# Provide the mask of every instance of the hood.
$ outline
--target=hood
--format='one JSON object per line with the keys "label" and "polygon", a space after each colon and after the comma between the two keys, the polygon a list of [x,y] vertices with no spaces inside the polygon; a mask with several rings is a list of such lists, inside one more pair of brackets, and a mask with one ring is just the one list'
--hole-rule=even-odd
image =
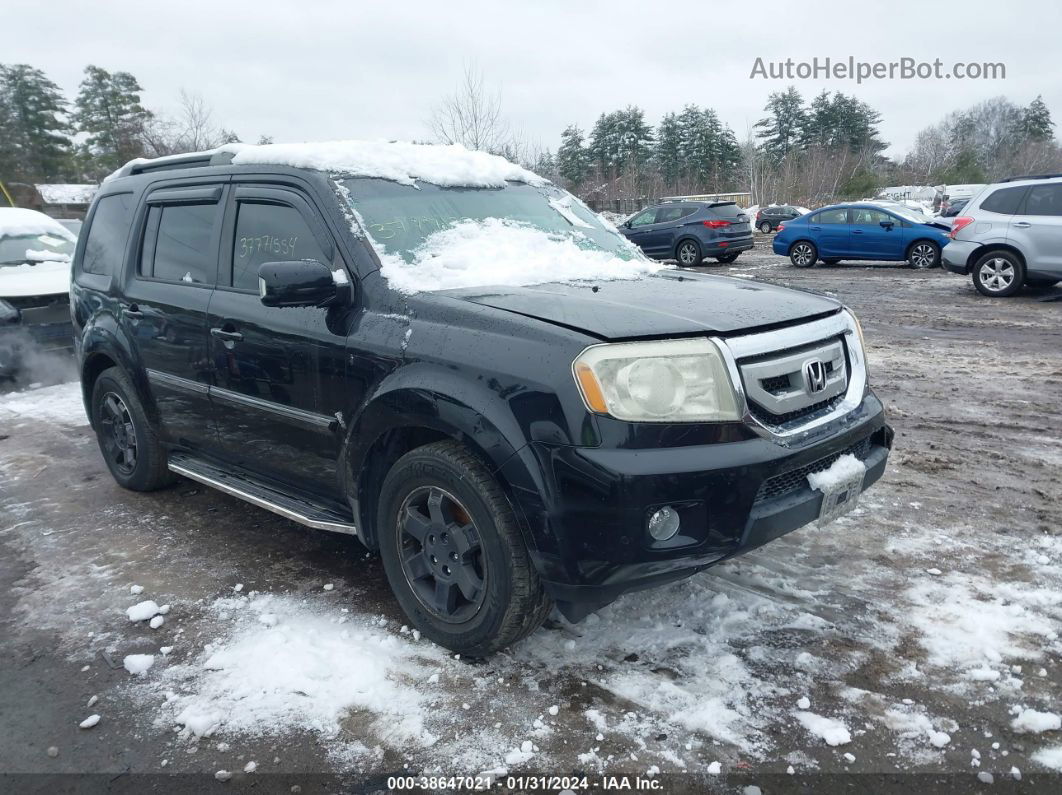
{"label": "hood", "polygon": [[706,333],[725,334],[792,322],[832,313],[841,308],[837,301],[805,292],[741,279],[667,270],[641,279],[572,284],[547,284],[530,287],[472,288],[444,291],[438,294],[520,314],[572,328],[606,339],[616,339]]}
{"label": "hood", "polygon": [[6,298],[65,294],[70,290],[71,263],[67,261],[48,261],[36,263],[27,263],[16,265],[0,265],[0,299]]}

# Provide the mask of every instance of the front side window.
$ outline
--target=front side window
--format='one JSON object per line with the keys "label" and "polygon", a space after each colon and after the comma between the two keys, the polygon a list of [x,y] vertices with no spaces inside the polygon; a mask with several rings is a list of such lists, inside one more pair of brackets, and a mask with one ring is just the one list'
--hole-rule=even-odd
{"label": "front side window", "polygon": [[214,247],[214,227],[217,216],[217,205],[213,203],[151,206],[148,218],[148,230],[142,255],[140,270],[141,275],[160,280],[212,286],[216,281],[217,253]]}
{"label": "front side window", "polygon": [[110,274],[118,270],[123,259],[129,224],[129,214],[132,204],[132,194],[124,193],[104,196],[99,199],[87,235],[81,270],[90,274]]}
{"label": "front side window", "polygon": [[895,223],[895,219],[883,211],[865,208],[856,208],[852,210],[853,218],[852,223],[855,225],[876,226],[883,222]]}
{"label": "front side window", "polygon": [[640,213],[630,220],[630,226],[633,227],[648,225],[654,223],[658,211],[654,209],[650,209]]}
{"label": "front side window", "polygon": [[317,260],[330,266],[328,259],[301,213],[293,207],[284,205],[249,202],[241,202],[238,207],[232,259],[233,263],[232,284],[235,289],[258,291],[258,269],[263,263],[293,260]]}
{"label": "front side window", "polygon": [[1062,184],[1046,184],[1033,186],[1030,190],[1025,203],[1024,215],[1053,216],[1062,216]]}

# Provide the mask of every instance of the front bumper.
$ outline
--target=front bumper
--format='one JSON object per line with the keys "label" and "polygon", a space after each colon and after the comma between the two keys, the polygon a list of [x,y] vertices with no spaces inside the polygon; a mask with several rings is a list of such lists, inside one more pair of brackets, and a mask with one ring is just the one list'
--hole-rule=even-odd
{"label": "front bumper", "polygon": [[43,352],[54,352],[73,351],[73,328],[67,311],[62,319],[51,319],[47,322],[24,322],[0,326],[0,377],[11,378],[23,369],[33,355]]}
{"label": "front bumper", "polygon": [[[807,486],[806,470],[822,469],[846,451],[860,456],[867,466],[864,489],[878,480],[884,472],[893,436],[878,399],[869,392],[861,407],[843,422],[843,429],[801,448],[787,447],[760,437],[718,444],[642,449],[612,449],[567,447],[536,443],[532,445],[552,494],[545,516],[560,543],[556,549],[534,551],[545,587],[569,620],[578,620],[626,593],[681,579],[728,558],[735,557],[816,520],[823,496]],[[655,542],[645,530],[649,514],[666,504],[679,511],[683,527],[669,542]]]}
{"label": "front bumper", "polygon": [[952,240],[942,249],[941,258],[943,267],[949,271],[966,276],[970,271],[968,263],[971,255],[980,244],[974,241]]}

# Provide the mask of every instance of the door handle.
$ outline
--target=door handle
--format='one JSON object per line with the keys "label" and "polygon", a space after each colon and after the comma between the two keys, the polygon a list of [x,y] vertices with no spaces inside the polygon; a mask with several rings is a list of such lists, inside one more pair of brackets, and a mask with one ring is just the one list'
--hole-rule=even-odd
{"label": "door handle", "polygon": [[1012,225],[1018,228],[1028,228],[1032,225],[1028,222],[1020,221],[1018,222],[1013,222]]}
{"label": "door handle", "polygon": [[144,312],[140,311],[138,305],[134,303],[124,308],[123,313],[125,316],[133,318],[144,318]]}
{"label": "door handle", "polygon": [[859,235],[863,234],[863,231],[861,230],[852,230],[851,234],[859,234]]}
{"label": "door handle", "polygon": [[822,227],[817,226],[814,226],[810,227],[811,231],[817,231],[815,232],[822,231],[821,228]]}
{"label": "door handle", "polygon": [[234,331],[228,331],[222,328],[211,328],[210,332],[212,336],[218,339],[229,342],[237,342],[243,340],[243,336],[241,333]]}

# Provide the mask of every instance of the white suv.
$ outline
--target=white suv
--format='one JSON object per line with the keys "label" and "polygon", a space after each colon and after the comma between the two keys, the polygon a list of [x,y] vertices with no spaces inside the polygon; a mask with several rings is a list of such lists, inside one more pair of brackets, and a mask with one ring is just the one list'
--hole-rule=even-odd
{"label": "white suv", "polygon": [[951,272],[972,275],[974,285],[982,294],[991,297],[1006,297],[1017,293],[1023,285],[1031,287],[1049,287],[1062,280],[1062,174],[1038,177],[1017,177],[986,187],[967,204],[960,216],[954,219],[949,242],[942,251],[942,264]]}

